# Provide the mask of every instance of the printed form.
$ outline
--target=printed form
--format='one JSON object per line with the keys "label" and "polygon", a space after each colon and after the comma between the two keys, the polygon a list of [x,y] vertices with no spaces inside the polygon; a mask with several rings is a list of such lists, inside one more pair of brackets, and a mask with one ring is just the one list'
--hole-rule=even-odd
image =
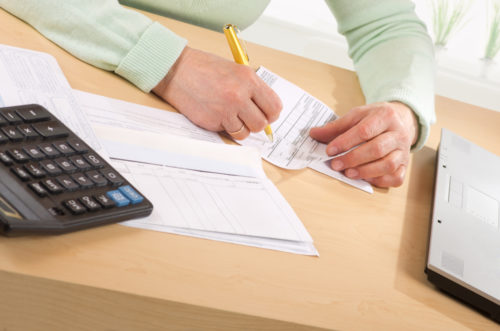
{"label": "printed form", "polygon": [[176,136],[96,126],[95,130],[112,159],[113,166],[151,200],[154,206],[153,214],[148,217],[121,223],[129,226],[273,249],[307,255],[318,255],[311,237],[291,207],[263,171],[258,150],[240,146],[213,143]]}
{"label": "printed form", "polygon": [[273,131],[274,141],[270,142],[263,132],[252,134],[246,139],[236,142],[246,146],[253,146],[260,150],[263,158],[269,162],[285,169],[301,169],[308,167],[370,193],[374,192],[370,184],[362,180],[353,180],[332,169],[329,164],[332,158],[326,154],[326,144],[321,143],[309,137],[310,128],[323,125],[337,118],[334,112],[326,105],[297,86],[261,66],[256,72],[278,95],[282,100],[283,108],[278,120],[270,125]]}
{"label": "printed form", "polygon": [[33,103],[42,105],[46,108],[85,141],[95,149],[98,153],[103,154],[101,146],[94,133],[86,116],[74,96],[73,91],[54,57],[48,54],[4,45],[0,45],[0,107]]}
{"label": "printed form", "polygon": [[[125,222],[121,224],[140,228],[283,251],[308,255],[318,255],[311,237],[288,203],[272,183],[265,177],[258,152],[253,148],[224,144],[218,134],[199,128],[181,114],[135,104],[115,99],[75,90],[75,95],[111,158],[110,163],[152,201],[154,208],[152,215],[146,218]],[[155,134],[162,134],[156,141],[150,141]]]}
{"label": "printed form", "polygon": [[156,133],[167,133],[171,135],[177,135],[199,140],[203,140],[218,143],[224,143],[217,133],[202,129],[191,122],[182,114],[119,100],[77,90],[73,90],[75,96],[79,104],[84,110],[92,125],[110,126]]}
{"label": "printed form", "polygon": [[[308,167],[324,174],[371,193],[373,192],[371,185],[364,181],[351,179],[338,172],[331,169],[329,160],[333,157],[328,157],[326,153],[326,146],[309,137],[309,129],[314,126],[319,126],[336,118],[334,112],[325,105],[295,85],[261,67],[257,72],[277,93],[281,98],[284,106],[281,116],[276,122],[271,124],[275,140],[272,145],[263,133],[253,134],[248,138],[238,143],[255,147],[261,151],[261,155],[265,160],[285,169],[300,169]],[[105,125],[159,133],[168,133],[200,140],[223,143],[218,134],[199,128],[181,114],[162,110],[80,91],[74,90],[74,94],[93,125]]]}
{"label": "printed form", "polygon": [[[318,254],[312,243],[312,239],[289,205],[276,188],[263,174],[262,169],[237,162],[229,163],[212,157],[218,154],[211,149],[195,147],[210,154],[213,159],[185,154],[179,158],[179,151],[187,152],[185,144],[178,141],[174,135],[166,139],[173,142],[171,154],[165,153],[161,159],[147,156],[158,156],[158,150],[146,150],[144,146],[116,145],[107,141],[107,147],[112,151],[130,151],[129,161],[115,160],[110,162],[152,200],[155,206],[152,217],[126,223],[127,225],[205,238],[311,255]],[[54,58],[48,54],[14,47],[0,45],[0,107],[33,103],[42,104],[103,156],[107,157],[91,126],[86,113],[93,117],[94,124],[111,124],[115,126],[155,132],[169,131],[196,139],[213,142],[207,144],[237,148],[225,145],[217,134],[199,128],[190,122],[182,115],[81,92],[74,93]],[[240,155],[241,160],[246,160],[240,153],[251,155],[247,150],[236,153],[233,149],[229,154]],[[174,166],[163,165],[166,158]],[[133,132],[134,141],[141,132]],[[193,165],[193,169],[186,168],[186,163]],[[108,127],[105,131],[109,134],[113,131]],[[115,132],[115,138],[124,134]]]}

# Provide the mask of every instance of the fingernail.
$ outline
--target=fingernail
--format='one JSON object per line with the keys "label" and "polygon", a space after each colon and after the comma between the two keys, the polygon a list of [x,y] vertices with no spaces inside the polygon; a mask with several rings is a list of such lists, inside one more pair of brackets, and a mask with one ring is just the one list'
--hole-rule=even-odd
{"label": "fingernail", "polygon": [[354,178],[358,176],[359,174],[359,172],[355,169],[348,169],[345,171],[345,175],[350,178]]}
{"label": "fingernail", "polygon": [[339,160],[334,160],[332,163],[332,168],[337,171],[338,171],[342,170],[343,166],[343,162]]}
{"label": "fingernail", "polygon": [[331,147],[328,147],[326,152],[327,152],[328,155],[332,156],[337,154],[339,149],[334,146],[329,146]]}

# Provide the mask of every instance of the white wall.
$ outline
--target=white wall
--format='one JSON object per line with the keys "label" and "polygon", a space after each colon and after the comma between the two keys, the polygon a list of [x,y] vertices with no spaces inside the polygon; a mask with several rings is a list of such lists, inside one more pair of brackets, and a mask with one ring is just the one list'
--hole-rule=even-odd
{"label": "white wall", "polygon": [[[242,32],[242,37],[249,41],[348,69],[353,69],[352,61],[347,57],[347,44],[342,36],[336,32],[337,26],[334,18],[323,0],[272,0],[270,4],[261,17],[251,26]],[[486,0],[477,0],[471,2],[464,27],[451,39],[445,50],[439,51],[437,55],[438,67],[436,78],[436,93],[440,95],[479,106],[500,111],[500,54],[494,62],[486,65],[482,58],[486,36]],[[416,0],[417,13],[427,25],[432,30],[430,0]]]}

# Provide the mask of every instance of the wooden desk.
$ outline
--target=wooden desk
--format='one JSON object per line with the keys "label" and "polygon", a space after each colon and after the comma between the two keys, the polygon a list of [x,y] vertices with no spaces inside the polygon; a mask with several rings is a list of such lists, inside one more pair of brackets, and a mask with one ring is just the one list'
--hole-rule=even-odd
{"label": "wooden desk", "polygon": [[[424,270],[434,170],[435,151],[439,141],[440,128],[444,126],[500,155],[500,114],[440,97],[437,101],[438,121],[425,148],[414,156],[405,185],[399,188],[387,190],[377,189],[372,196],[311,170],[285,171],[265,163],[266,172],[295,210],[314,239],[321,256],[316,258],[113,225],[60,236],[46,237],[0,238],[0,330],[71,330],[250,329],[261,330],[274,329],[297,330],[319,328],[347,330],[435,330],[498,329],[498,325],[459,302],[438,291],[426,281]],[[21,21],[0,9],[0,43],[54,54],[73,88],[165,109],[171,109],[152,95],[145,94],[117,76],[92,67],[76,59],[47,40]],[[350,107],[364,103],[357,80],[352,72],[255,45],[248,45],[253,64],[262,64],[305,89],[343,115]],[[223,35],[160,17],[153,17],[179,34],[188,37],[191,46],[231,58]]]}

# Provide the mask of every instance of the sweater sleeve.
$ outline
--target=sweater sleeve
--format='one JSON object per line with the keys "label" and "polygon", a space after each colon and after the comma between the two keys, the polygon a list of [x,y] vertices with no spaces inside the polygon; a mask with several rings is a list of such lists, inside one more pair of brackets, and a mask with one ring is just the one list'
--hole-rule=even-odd
{"label": "sweater sleeve", "polygon": [[418,151],[424,144],[428,137],[431,124],[435,122],[434,101],[434,70],[435,66],[433,45],[424,25],[415,14],[413,3],[409,0],[382,0],[378,1],[366,0],[326,0],[328,5],[338,20],[338,30],[346,37],[349,47],[349,55],[353,60],[358,77],[367,103],[383,101],[399,101],[409,106],[417,116],[419,123],[419,137],[413,149]]}
{"label": "sweater sleeve", "polygon": [[119,4],[117,0],[14,0],[0,0],[0,6],[14,15],[27,22],[48,38],[75,56],[86,62],[103,69],[113,71],[131,82],[142,90],[148,92],[160,82],[180,55],[186,44],[186,40],[178,36],[158,23],[137,12],[127,9]]}

